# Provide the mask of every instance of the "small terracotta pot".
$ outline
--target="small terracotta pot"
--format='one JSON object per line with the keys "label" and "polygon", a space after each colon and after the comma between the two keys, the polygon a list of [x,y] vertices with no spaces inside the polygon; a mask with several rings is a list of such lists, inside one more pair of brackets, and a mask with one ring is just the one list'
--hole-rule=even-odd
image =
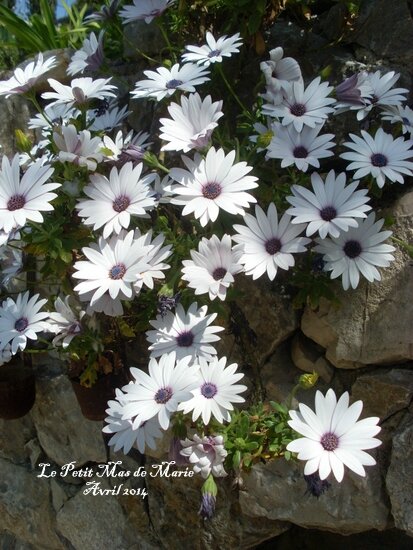
{"label": "small terracotta pot", "polygon": [[72,386],[81,409],[83,416],[89,420],[96,421],[102,421],[106,417],[107,401],[115,398],[115,389],[123,386],[130,381],[128,369],[122,368],[115,372],[102,376],[89,388],[83,386],[75,380],[71,380]]}
{"label": "small terracotta pot", "polygon": [[27,414],[31,409],[35,401],[35,377],[31,368],[23,366],[23,363],[13,361],[0,367],[0,418],[7,419],[17,419]]}

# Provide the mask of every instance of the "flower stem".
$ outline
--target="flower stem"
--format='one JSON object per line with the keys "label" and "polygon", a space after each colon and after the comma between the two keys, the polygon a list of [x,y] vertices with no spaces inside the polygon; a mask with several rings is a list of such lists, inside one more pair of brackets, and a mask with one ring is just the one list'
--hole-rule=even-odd
{"label": "flower stem", "polygon": [[223,80],[229,91],[236,101],[241,108],[244,115],[250,120],[254,120],[253,116],[251,114],[242,102],[236,93],[225,75],[225,74],[222,68],[221,64],[217,64],[218,71],[220,74]]}

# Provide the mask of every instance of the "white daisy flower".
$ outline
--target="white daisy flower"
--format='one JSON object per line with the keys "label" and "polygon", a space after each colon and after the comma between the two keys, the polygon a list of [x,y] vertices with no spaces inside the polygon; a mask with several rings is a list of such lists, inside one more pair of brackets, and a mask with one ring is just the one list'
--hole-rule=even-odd
{"label": "white daisy flower", "polygon": [[104,31],[100,31],[98,38],[93,31],[88,37],[84,39],[83,44],[81,49],[76,51],[72,57],[67,70],[67,74],[71,76],[79,73],[83,73],[86,69],[93,71],[97,71],[101,65],[104,59],[103,42]]}
{"label": "white daisy flower", "polygon": [[374,107],[378,106],[383,107],[394,105],[399,105],[406,100],[406,95],[410,90],[402,88],[392,88],[401,75],[392,71],[381,76],[380,70],[374,73],[368,73],[363,81],[363,86],[366,90],[362,95],[365,105],[355,105],[351,106],[352,110],[357,109],[357,119],[360,120],[364,119]]}
{"label": "white daisy flower", "polygon": [[43,321],[48,317],[48,312],[38,312],[48,300],[42,299],[38,300],[39,294],[34,295],[29,300],[29,291],[24,294],[18,294],[16,302],[11,298],[7,298],[0,307],[0,349],[4,349],[11,342],[11,350],[13,355],[17,353],[19,349],[23,351],[26,347],[27,343],[27,339],[33,340],[37,340],[37,333],[41,332],[47,328],[47,324]]}
{"label": "white daisy flower", "polygon": [[24,69],[20,68],[16,68],[12,77],[5,81],[0,81],[0,96],[8,97],[15,94],[24,94],[33,88],[40,77],[41,77],[57,65],[57,60],[54,55],[46,60],[43,59],[43,54],[39,53],[36,61],[28,63]]}
{"label": "white daisy flower", "polygon": [[115,106],[106,110],[102,113],[99,109],[88,111],[87,117],[90,122],[87,128],[93,131],[109,131],[121,125],[127,117],[132,111],[128,111],[128,106],[121,107]]}
{"label": "white daisy flower", "polygon": [[134,98],[140,98],[151,97],[159,101],[167,96],[171,96],[176,90],[180,90],[188,92],[195,92],[195,86],[202,84],[210,80],[208,76],[208,71],[204,68],[192,63],[186,63],[181,67],[177,64],[173,65],[170,70],[165,67],[161,67],[153,71],[143,71],[149,79],[139,81],[135,83],[136,88],[131,93]]}
{"label": "white daisy flower", "polygon": [[251,194],[244,192],[258,186],[256,177],[246,175],[253,169],[244,162],[234,163],[236,152],[232,150],[227,156],[222,149],[215,150],[212,146],[204,159],[196,152],[194,160],[182,155],[182,159],[188,170],[180,168],[172,168],[169,175],[180,184],[171,187],[170,191],[178,196],[170,200],[172,204],[184,206],[182,214],[186,215],[193,212],[195,217],[200,220],[201,225],[205,226],[211,219],[212,222],[216,220],[221,209],[235,215],[239,214],[244,215],[244,208],[248,208],[250,204],[257,201]]}
{"label": "white daisy flower", "polygon": [[67,104],[71,106],[78,105],[84,105],[93,99],[98,99],[103,100],[112,97],[116,97],[114,90],[117,90],[116,86],[109,84],[112,78],[104,79],[98,79],[94,80],[90,77],[80,77],[72,80],[70,86],[64,85],[54,79],[48,79],[48,83],[55,92],[44,92],[41,98],[48,99],[54,99],[53,105],[62,104]]}
{"label": "white daisy flower", "polygon": [[87,261],[79,261],[74,264],[74,269],[78,270],[73,274],[74,278],[83,280],[75,288],[83,300],[82,295],[94,290],[91,302],[92,307],[99,298],[108,293],[112,299],[116,299],[118,295],[133,298],[133,285],[140,278],[139,274],[150,267],[145,259],[151,247],[144,247],[134,241],[134,232],[130,231],[123,237],[114,236],[108,241],[102,238],[97,243],[91,243],[89,247],[82,248],[82,252],[86,257]]}
{"label": "white daisy flower", "polygon": [[324,397],[320,391],[316,391],[315,404],[315,412],[305,404],[299,403],[299,411],[289,411],[291,420],[287,422],[295,431],[304,436],[291,442],[287,446],[287,450],[298,453],[298,459],[307,461],[304,470],[304,475],[310,475],[318,471],[321,480],[326,479],[332,471],[337,481],[342,482],[344,475],[344,465],[360,476],[365,476],[364,466],[377,464],[374,458],[363,450],[378,447],[382,442],[374,437],[382,430],[377,424],[380,418],[370,417],[358,421],[363,405],[362,401],[357,401],[349,407],[349,395],[346,391],[338,401],[333,390],[329,389]]}
{"label": "white daisy flower", "polygon": [[125,401],[122,419],[127,420],[133,418],[133,429],[139,427],[141,423],[157,416],[162,429],[167,430],[169,426],[171,414],[177,411],[178,407],[181,402],[191,398],[191,391],[197,384],[197,366],[190,366],[191,358],[177,359],[175,353],[163,354],[158,361],[152,358],[149,362],[149,375],[137,368],[130,368],[131,373],[135,379],[135,383],[131,383],[121,388],[125,393]]}
{"label": "white daisy flower", "polygon": [[73,311],[70,305],[71,296],[67,296],[64,301],[59,297],[55,300],[54,305],[56,311],[49,313],[48,325],[47,330],[56,334],[53,340],[53,345],[57,346],[61,344],[63,349],[67,349],[73,338],[82,332],[82,329],[81,321],[86,312],[77,308],[77,311]]}
{"label": "white daisy flower", "polygon": [[92,299],[95,291],[93,289],[92,291],[83,293],[79,295],[79,299],[83,302],[87,303],[86,310],[87,315],[92,316],[96,313],[103,313],[108,316],[115,317],[123,315],[124,313],[122,301],[130,301],[134,298],[135,294],[132,295],[132,297],[128,297],[120,291],[117,297],[113,299],[109,294],[105,294],[91,304]]}
{"label": "white daisy flower", "polygon": [[341,173],[336,176],[333,169],[328,174],[324,183],[321,177],[316,173],[311,174],[311,180],[313,192],[299,185],[294,185],[290,188],[294,196],[289,196],[285,199],[293,206],[285,212],[293,217],[292,224],[307,223],[306,235],[310,236],[318,232],[322,240],[328,235],[338,237],[342,231],[347,231],[349,227],[357,227],[359,222],[354,218],[367,218],[366,212],[371,210],[371,206],[366,204],[369,200],[366,188],[355,191],[360,181],[355,181],[346,186],[346,173]]}
{"label": "white daisy flower", "polygon": [[393,139],[392,135],[388,134],[380,127],[376,133],[374,138],[365,131],[361,130],[362,137],[352,134],[349,136],[354,141],[342,144],[353,151],[341,154],[340,157],[347,160],[352,161],[346,168],[348,170],[356,170],[354,178],[358,179],[370,174],[375,178],[378,186],[382,188],[387,178],[392,182],[405,183],[402,174],[412,176],[413,164],[412,160],[407,160],[413,158],[413,141],[400,137]]}
{"label": "white daisy flower", "polygon": [[155,330],[146,331],[147,339],[151,344],[148,349],[151,351],[151,357],[158,357],[166,353],[176,352],[177,359],[181,359],[188,356],[194,360],[197,357],[204,357],[208,360],[218,353],[211,343],[221,339],[215,334],[225,329],[224,327],[216,326],[209,326],[218,315],[215,313],[207,315],[208,308],[205,305],[198,309],[198,304],[193,302],[186,313],[181,303],[176,305],[175,314],[170,311],[163,316],[158,315],[155,321],[149,321]]}
{"label": "white daisy flower", "polygon": [[410,134],[410,139],[413,139],[413,111],[410,107],[397,105],[398,106],[390,106],[382,110],[381,118],[384,120],[389,120],[392,124],[397,123],[401,123],[402,131],[403,134],[408,133]]}
{"label": "white daisy flower", "polygon": [[262,110],[263,114],[273,117],[281,118],[283,127],[292,124],[297,131],[301,132],[304,126],[308,126],[314,128],[318,125],[324,123],[328,117],[329,113],[335,112],[333,108],[328,106],[336,102],[334,98],[327,97],[334,88],[326,82],[321,82],[321,78],[317,77],[305,89],[302,81],[296,81],[286,85],[283,92],[284,98],[282,102],[278,105],[268,104],[264,104]]}
{"label": "white daisy flower", "polygon": [[182,57],[185,62],[194,62],[198,64],[207,67],[212,63],[220,63],[223,61],[223,57],[231,57],[232,54],[239,52],[239,49],[242,44],[239,33],[229,37],[225,35],[216,40],[210,32],[206,32],[206,44],[200,47],[189,45],[184,48],[190,53],[185,53]]}
{"label": "white daisy flower", "polygon": [[[44,113],[39,113],[29,120],[28,128],[33,129],[39,128],[48,132],[50,131],[50,124],[59,126],[68,125],[70,119],[76,119],[80,113],[80,111],[66,104],[58,104],[56,105],[46,105]],[[49,139],[46,143],[49,144]]]}
{"label": "white daisy flower", "polygon": [[85,166],[90,171],[95,171],[98,163],[102,162],[103,156],[100,151],[102,140],[98,137],[91,138],[91,133],[87,130],[83,130],[78,133],[75,126],[71,124],[68,126],[63,126],[57,131],[53,132],[53,139],[59,151],[58,158],[63,162],[69,162],[79,166]]}
{"label": "white daisy flower", "polygon": [[222,107],[222,101],[212,103],[212,98],[208,95],[203,101],[197,92],[196,94],[190,94],[188,97],[182,96],[180,105],[172,102],[168,109],[171,119],[161,118],[160,122],[162,125],[160,129],[161,133],[160,138],[169,142],[160,149],[162,150],[187,152],[192,149],[201,149],[207,146],[210,140],[213,129],[218,126],[217,121],[223,116]]}
{"label": "white daisy flower", "polygon": [[274,127],[274,136],[267,149],[267,157],[272,158],[281,159],[281,167],[284,168],[293,164],[301,171],[306,172],[309,166],[319,168],[320,164],[319,159],[325,158],[335,155],[330,149],[336,145],[331,139],[334,138],[334,134],[324,134],[318,135],[322,126],[317,126],[313,128],[305,127],[299,132],[291,125],[284,127],[277,123]]}
{"label": "white daisy flower", "polygon": [[224,235],[221,241],[215,234],[209,240],[205,237],[199,242],[198,251],[192,250],[190,252],[192,260],[184,260],[182,272],[183,273],[182,280],[187,281],[189,287],[195,289],[195,295],[208,293],[211,301],[218,297],[221,300],[225,300],[228,287],[234,282],[234,275],[244,270],[238,262],[240,254],[233,251],[231,247],[231,237],[228,235]]}
{"label": "white daisy flower", "polygon": [[220,423],[232,421],[229,411],[234,410],[233,403],[241,403],[246,400],[237,394],[247,391],[247,386],[236,384],[245,374],[236,372],[238,365],[234,363],[226,367],[227,357],[219,359],[215,357],[209,363],[203,358],[199,358],[198,385],[192,391],[193,397],[179,405],[178,410],[182,410],[186,414],[192,411],[192,421],[194,422],[201,416],[204,424],[208,425],[212,415]]}
{"label": "white daisy flower", "polygon": [[257,205],[255,209],[255,217],[249,214],[244,215],[246,226],[235,224],[234,229],[239,233],[232,236],[233,240],[238,243],[233,249],[241,254],[239,261],[244,267],[247,275],[252,275],[254,281],[266,272],[270,280],[274,280],[279,268],[286,270],[295,265],[293,254],[307,251],[305,247],[311,240],[305,237],[297,237],[305,228],[305,224],[290,224],[291,217],[285,213],[279,222],[275,203],[270,203],[267,214]]}
{"label": "white daisy flower", "polygon": [[116,388],[116,400],[108,400],[108,408],[105,412],[109,415],[104,419],[106,424],[102,430],[105,433],[113,435],[107,444],[114,447],[114,453],[122,449],[125,454],[129,453],[132,447],[136,447],[140,453],[144,454],[146,446],[153,450],[157,449],[155,441],[163,436],[157,416],[141,423],[139,427],[133,430],[133,419],[129,419],[123,420],[122,417],[124,413],[124,404],[128,402],[125,398],[124,394],[120,389]]}
{"label": "white daisy flower", "polygon": [[118,15],[123,19],[124,24],[137,20],[144,20],[147,24],[151,23],[153,19],[159,16],[170,6],[176,1],[174,0],[133,0],[133,4],[124,6]]}
{"label": "white daisy flower", "polygon": [[76,206],[79,211],[79,216],[83,218],[86,225],[93,225],[94,231],[103,227],[103,236],[106,240],[112,233],[119,234],[123,227],[128,230],[132,216],[149,218],[147,211],[153,209],[155,202],[150,184],[155,178],[154,174],[148,174],[141,177],[143,164],[141,163],[134,167],[132,162],[128,162],[119,170],[113,167],[108,178],[100,174],[91,174],[90,179],[90,184],[84,188],[84,192],[91,200],[81,199]]}
{"label": "white daisy flower", "polygon": [[23,270],[23,254],[21,248],[22,241],[18,241],[13,247],[5,245],[6,246],[0,246],[0,259],[1,263],[0,278],[0,288],[2,285],[5,289],[10,290],[19,282],[13,279]]}
{"label": "white daisy flower", "polygon": [[297,81],[302,81],[302,76],[300,67],[296,60],[290,57],[283,57],[284,53],[283,48],[278,47],[269,51],[270,60],[264,61],[260,63],[260,68],[264,75],[268,94],[272,97],[271,103],[276,104],[282,101],[282,90],[289,86],[287,84]]}
{"label": "white daisy flower", "polygon": [[224,469],[224,462],[227,455],[228,454],[224,446],[224,441],[223,436],[205,436],[202,438],[195,434],[192,439],[181,440],[182,449],[179,453],[188,459],[191,464],[193,464],[193,469],[195,473],[200,473],[203,479],[207,479],[211,472],[214,477],[225,477],[227,474]]}
{"label": "white daisy flower", "polygon": [[364,71],[354,74],[347,78],[335,88],[337,102],[335,105],[335,115],[353,109],[359,109],[365,107],[372,97],[370,86],[365,83],[368,81],[368,73]]}
{"label": "white daisy flower", "polygon": [[55,171],[50,165],[42,165],[42,161],[37,161],[27,169],[22,178],[20,176],[19,156],[17,153],[13,158],[11,164],[6,156],[3,156],[0,174],[0,228],[7,234],[16,228],[24,226],[29,220],[39,223],[43,222],[42,211],[50,211],[54,209],[50,202],[58,195],[50,192],[61,186],[57,183],[45,183]]}
{"label": "white daisy flower", "polygon": [[165,238],[165,236],[161,233],[152,240],[152,229],[145,234],[141,234],[140,229],[135,229],[134,238],[136,243],[143,247],[149,247],[145,260],[149,267],[139,273],[139,278],[137,282],[134,286],[134,290],[138,295],[144,283],[150,289],[154,289],[154,279],[162,279],[166,277],[163,271],[170,268],[170,265],[164,262],[172,253],[172,245],[163,246]]}
{"label": "white daisy flower", "polygon": [[141,162],[146,149],[153,143],[146,142],[150,135],[146,132],[140,132],[134,136],[133,129],[123,138],[122,130],[117,132],[114,142],[109,136],[104,136],[103,139],[104,148],[102,150],[106,161],[121,166],[126,162]]}
{"label": "white daisy flower", "polygon": [[12,345],[8,344],[2,349],[0,349],[0,367],[9,362],[13,356],[12,352],[11,351],[11,346]]}
{"label": "white daisy flower", "polygon": [[391,253],[395,250],[393,246],[381,243],[391,236],[391,231],[380,231],[384,223],[383,219],[375,221],[375,213],[370,213],[366,219],[359,222],[358,227],[349,229],[346,233],[342,234],[337,238],[317,239],[317,246],[313,249],[323,255],[324,271],[331,271],[331,279],[341,276],[344,290],[348,290],[350,286],[354,289],[359,285],[360,273],[369,281],[381,280],[381,275],[375,266],[387,268],[394,259]]}

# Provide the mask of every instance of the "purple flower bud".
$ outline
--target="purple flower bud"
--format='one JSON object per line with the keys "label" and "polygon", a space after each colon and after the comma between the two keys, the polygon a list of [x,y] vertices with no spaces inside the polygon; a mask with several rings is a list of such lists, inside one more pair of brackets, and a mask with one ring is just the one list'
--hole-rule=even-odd
{"label": "purple flower bud", "polygon": [[345,80],[340,84],[336,88],[336,97],[339,102],[347,103],[357,105],[364,105],[364,102],[361,98],[361,93],[358,87],[358,74],[354,74]]}
{"label": "purple flower bud", "polygon": [[210,519],[214,516],[215,510],[216,498],[210,493],[204,493],[202,496],[201,505],[199,513],[204,520]]}
{"label": "purple flower bud", "polygon": [[304,478],[307,484],[307,492],[314,496],[318,498],[325,492],[330,488],[331,484],[326,480],[321,480],[318,474],[319,473],[315,473],[310,475],[304,475]]}

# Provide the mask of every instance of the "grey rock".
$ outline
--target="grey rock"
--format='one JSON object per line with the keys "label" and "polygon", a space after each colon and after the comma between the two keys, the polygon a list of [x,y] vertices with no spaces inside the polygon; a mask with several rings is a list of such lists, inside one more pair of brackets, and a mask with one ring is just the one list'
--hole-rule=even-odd
{"label": "grey rock", "polygon": [[8,98],[0,97],[0,136],[1,154],[3,154],[11,157],[17,152],[17,144],[15,136],[15,130],[20,129],[26,133],[33,136],[33,133],[27,132],[27,126],[30,115],[28,103],[23,97],[16,95]]}
{"label": "grey rock", "polygon": [[384,373],[381,372],[360,376],[352,387],[352,396],[353,400],[361,399],[363,402],[363,411],[366,416],[379,416],[382,422],[397,412],[408,408],[413,398],[413,371],[410,364],[410,369],[406,367],[392,370]]}
{"label": "grey rock", "polygon": [[[110,547],[114,550],[123,550],[139,540],[138,549],[149,548],[145,543],[145,533],[129,521],[116,495],[100,495],[84,494],[84,485],[74,497],[66,501],[56,516],[58,532],[69,541],[76,550],[96,550]],[[95,481],[99,481],[101,489],[112,490],[111,486],[106,478],[96,478]],[[140,497],[133,497],[135,506],[143,507]],[[148,519],[144,528],[149,529]],[[128,516],[132,515],[131,508]],[[137,525],[143,526],[141,521]],[[144,512],[140,511],[143,518]],[[123,483],[118,481],[117,485]],[[134,506],[130,507],[134,510]]]}
{"label": "grey rock", "polygon": [[359,18],[356,22],[354,33],[350,37],[352,41],[357,43],[374,53],[376,57],[395,59],[403,59],[407,61],[411,61],[413,56],[413,51],[412,47],[413,39],[413,21],[409,7],[409,2],[402,0],[393,0],[390,6],[387,0],[371,0],[363,2]]}
{"label": "grey rock", "polygon": [[390,498],[392,509],[392,513],[396,527],[405,531],[408,535],[413,536],[413,414],[409,413],[404,419],[394,436],[393,441],[393,446],[391,454],[391,460],[386,479],[387,490]]}
{"label": "grey rock", "polygon": [[132,59],[145,60],[141,52],[143,52],[148,56],[159,54],[159,53],[165,45],[165,41],[159,28],[155,21],[153,21],[149,24],[147,24],[143,21],[138,20],[127,24],[124,28],[124,56]]}
{"label": "grey rock", "polygon": [[297,333],[292,339],[291,350],[291,357],[296,367],[308,373],[316,372],[322,379],[328,383],[330,382],[333,376],[333,368],[323,356],[323,350],[312,341],[301,333]]}
{"label": "grey rock", "polygon": [[244,476],[244,489],[240,494],[240,504],[242,512],[253,517],[287,521],[307,528],[327,530],[344,534],[356,533],[373,529],[383,530],[388,526],[389,510],[386,504],[379,471],[375,468],[369,468],[365,479],[347,471],[343,482],[339,484],[333,481],[329,490],[317,499],[306,492],[306,484],[302,475],[303,468],[299,464],[280,459],[264,464],[254,465],[250,474]]}
{"label": "grey rock", "polygon": [[37,438],[35,438],[28,441],[25,445],[25,449],[28,453],[30,461],[33,470],[36,466],[37,466],[43,453],[43,451],[40,446]]}
{"label": "grey rock", "polygon": [[0,419],[0,457],[8,459],[16,463],[25,463],[28,461],[30,454],[30,449],[24,446],[37,435],[35,429],[31,416],[29,414],[21,418],[13,420],[6,420]]}
{"label": "grey rock", "polygon": [[47,479],[39,479],[29,472],[23,467],[15,465],[3,459],[0,459],[0,507],[1,529],[13,534],[16,538],[31,544],[38,548],[46,550],[57,550],[65,548],[55,532],[55,522],[50,500],[50,487]]}
{"label": "grey rock", "polygon": [[37,432],[40,444],[49,458],[60,466],[73,461],[77,461],[77,466],[81,466],[89,461],[106,462],[106,452],[101,431],[103,423],[86,420],[82,415],[74,393],[69,380],[64,374],[50,377],[38,378],[37,391],[37,398],[31,413]]}

